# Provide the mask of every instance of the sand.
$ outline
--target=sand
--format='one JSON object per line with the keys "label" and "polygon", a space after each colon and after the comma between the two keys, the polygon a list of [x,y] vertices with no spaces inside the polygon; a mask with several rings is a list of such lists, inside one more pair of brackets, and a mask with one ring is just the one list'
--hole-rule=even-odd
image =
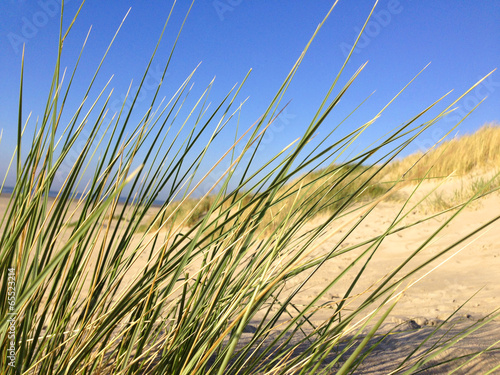
{"label": "sand", "polygon": [[[404,293],[382,328],[381,332],[396,331],[387,337],[357,371],[361,374],[385,374],[393,370],[405,356],[417,347],[420,342],[463,303],[477,293],[453,318],[454,325],[449,335],[467,326],[478,322],[500,306],[500,220],[486,230],[476,234],[450,251],[447,255],[413,276],[402,285],[398,292],[413,283]],[[370,286],[393,269],[412,252],[416,250],[436,229],[443,225],[448,215],[432,219],[390,236],[384,241],[375,254],[354,293]],[[492,194],[473,207],[468,208],[449,224],[403,271],[411,269],[430,256],[437,254],[451,244],[498,215],[500,206],[500,195]],[[399,202],[382,202],[375,209],[344,242],[341,247],[346,248],[365,239],[381,233],[392,221],[401,206]],[[363,248],[334,259],[317,272],[294,301],[298,304],[304,304],[345,268]],[[500,320],[497,319],[460,342],[439,357],[463,355],[483,349],[500,341]],[[500,351],[486,354],[455,373],[462,374],[481,374],[500,364]],[[318,303],[338,301],[349,282],[353,280],[359,265]],[[338,232],[320,246],[310,259],[318,256],[336,246],[344,232]],[[427,216],[422,212],[414,209],[402,224],[416,221]],[[145,257],[140,257],[130,272],[130,278],[145,264]],[[331,310],[326,309],[316,314],[315,321],[319,322],[330,314]],[[0,196],[0,213],[5,212],[8,197]],[[420,280],[421,276],[452,255],[449,260]],[[290,291],[300,280],[293,280],[286,284]],[[336,222],[329,231],[351,218],[347,217]],[[323,219],[319,218],[308,224],[306,229],[318,224]],[[427,373],[442,373],[446,371],[445,366]],[[137,242],[142,237],[137,235]],[[457,365],[450,364],[451,368]]]}
{"label": "sand", "polygon": [[[388,374],[433,331],[471,297],[473,298],[455,314],[450,322],[441,328],[437,337],[449,338],[474,324],[479,325],[491,313],[500,306],[500,220],[486,230],[479,232],[454,248],[445,255],[411,277],[396,293],[410,285],[392,311],[380,332],[385,333],[394,330],[355,373],[362,374]],[[464,211],[448,224],[444,222],[451,214],[428,221],[388,237],[378,249],[353,294],[362,291],[390,272],[421,245],[440,227],[445,225],[443,231],[411,262],[402,271],[411,270],[429,257],[437,254],[453,243],[500,214],[500,196],[496,194],[488,197]],[[484,354],[457,371],[456,374],[482,374],[500,365],[500,317],[436,357],[436,361],[480,351],[492,345],[499,349],[495,352]],[[391,223],[401,205],[383,202],[363,221],[358,230],[346,239],[348,246],[379,234]],[[316,294],[360,253],[362,248],[328,262],[308,284],[307,291],[294,301],[299,304],[305,304],[309,298]],[[339,301],[343,295],[335,290],[344,291],[360,266],[318,303]],[[321,246],[321,250],[327,251],[337,244],[343,233],[339,233]],[[416,210],[411,212],[405,223],[415,222],[425,217],[426,213]],[[430,374],[446,372],[456,367],[455,362],[425,372]],[[317,324],[328,317],[328,309],[316,317]],[[431,340],[422,349],[429,348],[435,341]],[[491,373],[500,374],[500,367]],[[289,286],[298,284],[298,279]]]}

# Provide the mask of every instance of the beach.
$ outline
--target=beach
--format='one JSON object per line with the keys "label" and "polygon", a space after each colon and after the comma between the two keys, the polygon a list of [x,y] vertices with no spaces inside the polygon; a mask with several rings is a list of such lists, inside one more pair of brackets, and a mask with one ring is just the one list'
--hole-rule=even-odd
{"label": "beach", "polygon": [[[345,304],[348,312],[350,305],[357,306],[364,295],[376,289],[382,279],[393,271],[413,252],[422,247],[412,260],[396,273],[395,277],[408,272],[433,256],[437,255],[459,239],[470,233],[470,237],[433,262],[404,280],[394,292],[391,301],[399,300],[377,334],[377,340],[385,333],[389,334],[375,349],[375,354],[366,359],[356,373],[365,374],[390,373],[412,350],[429,348],[441,335],[436,335],[430,340],[419,346],[430,333],[437,329],[446,337],[451,337],[472,324],[478,325],[500,306],[500,225],[497,221],[483,231],[473,233],[478,227],[497,217],[500,204],[500,194],[491,194],[466,209],[448,223],[454,211],[417,223],[430,215],[420,208],[411,210],[394,228],[393,232],[382,241],[375,251],[369,250],[339,282],[320,298],[316,305],[321,306],[311,319],[311,323],[320,326],[330,315],[370,254],[372,258]],[[381,235],[389,225],[401,217],[401,203],[394,201],[382,201],[346,239],[344,225],[351,223],[359,216],[359,209],[335,221],[316,242],[314,251],[309,254],[304,262],[311,262],[333,249],[348,250],[350,246]],[[327,261],[307,282],[299,294],[294,297],[293,303],[303,307],[371,245],[367,244]],[[497,346],[500,339],[500,321],[496,319],[460,341],[434,359],[442,359],[449,355],[456,357],[480,351],[492,345]],[[457,373],[482,373],[500,364],[500,352],[484,353]],[[121,291],[140,274],[147,262],[146,250],[136,258],[126,274]],[[150,250],[152,234],[134,234],[130,247],[142,246]],[[307,276],[308,272],[287,282],[283,296],[295,289]],[[371,310],[366,310],[366,315],[361,314],[352,328],[353,335],[370,316]],[[303,232],[322,224],[323,217],[318,217],[304,226]],[[0,211],[4,212],[7,207],[9,196],[3,194],[0,198]],[[97,252],[93,252],[87,264],[90,269],[99,262]],[[86,296],[92,286],[89,279],[84,284],[81,295]],[[103,227],[99,235],[101,239],[115,225],[112,219],[110,228]],[[155,206],[145,217],[154,217],[159,208]],[[431,188],[431,184],[416,195],[415,201]],[[189,271],[195,274],[198,261],[189,265]],[[435,231],[443,226],[443,230],[425,244]],[[432,371],[427,373],[442,373],[447,367],[441,367]],[[413,187],[404,187],[404,194],[411,194]],[[73,203],[70,211],[78,212],[79,208]],[[242,342],[252,337],[246,332],[242,338]],[[70,230],[60,240],[67,241]],[[456,363],[451,363],[449,369],[455,368]],[[55,199],[49,198],[49,207]],[[364,328],[364,335],[371,323]],[[440,325],[449,318],[448,324]],[[410,225],[407,229],[398,229]]]}

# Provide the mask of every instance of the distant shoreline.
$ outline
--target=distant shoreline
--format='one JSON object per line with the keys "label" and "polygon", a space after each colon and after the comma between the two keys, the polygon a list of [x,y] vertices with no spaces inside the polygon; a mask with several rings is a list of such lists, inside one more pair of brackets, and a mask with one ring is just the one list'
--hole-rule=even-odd
{"label": "distant shoreline", "polygon": [[[0,193],[0,197],[3,198],[9,198],[11,197],[14,190],[14,188],[10,187],[4,187],[4,188]],[[156,200],[152,203],[151,207],[160,207],[166,202],[163,200]],[[49,194],[48,198],[52,200],[56,199],[59,193],[59,192],[52,190],[49,193]],[[119,200],[119,204],[124,204],[126,200],[126,197],[124,197],[120,196]],[[77,196],[76,200],[80,199],[81,196],[82,198],[82,193],[77,193],[76,196]]]}

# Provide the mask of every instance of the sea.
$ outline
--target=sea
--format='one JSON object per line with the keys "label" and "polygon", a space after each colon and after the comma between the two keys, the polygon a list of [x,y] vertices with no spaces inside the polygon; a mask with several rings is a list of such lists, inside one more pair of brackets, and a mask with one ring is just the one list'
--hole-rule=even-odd
{"label": "sea", "polygon": [[[8,187],[4,186],[3,190],[1,191],[1,195],[10,195],[13,193],[14,189],[13,187]],[[48,196],[51,198],[56,198],[59,193],[59,191],[55,190],[50,190]],[[165,202],[164,200],[159,200],[159,199],[154,201],[152,205],[158,207],[162,206]],[[119,201],[119,203],[125,203],[126,201],[126,196],[120,196]],[[76,194],[76,199],[80,199],[81,198],[83,194],[79,192],[77,193]]]}

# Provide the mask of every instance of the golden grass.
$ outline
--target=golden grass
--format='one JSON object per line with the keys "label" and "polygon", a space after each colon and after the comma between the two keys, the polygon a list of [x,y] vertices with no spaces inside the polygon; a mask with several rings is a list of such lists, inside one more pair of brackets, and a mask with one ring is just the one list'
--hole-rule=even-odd
{"label": "golden grass", "polygon": [[[342,206],[347,199],[353,203],[365,201],[378,197],[387,192],[385,185],[371,182],[366,187],[361,186],[370,178],[372,173],[368,167],[360,166],[355,167],[345,166],[339,167],[334,165],[325,169],[311,172],[281,187],[272,201],[271,206],[256,225],[266,237],[277,229],[276,223],[282,223],[290,213],[290,208],[299,209],[306,207],[315,211],[319,214],[330,213]],[[186,199],[178,209],[180,202],[172,202],[164,213],[163,229],[169,230],[176,226],[192,227],[204,219],[215,198],[210,196],[199,199]],[[214,213],[209,220],[209,226],[219,225],[211,219],[218,218],[224,211],[228,216],[235,215],[233,219],[228,220],[224,227],[232,227],[238,222],[244,220],[259,203],[259,195],[248,193],[239,193],[235,199],[240,202],[235,205],[228,201],[221,204]],[[141,225],[139,229],[141,231],[158,229],[162,224],[158,221],[154,223],[148,222]],[[174,215],[170,214],[175,211]]]}
{"label": "golden grass", "polygon": [[[188,175],[196,175],[205,158],[216,146],[214,141],[238,110],[236,98],[242,85],[234,87],[212,110],[207,109],[211,83],[189,111],[184,110],[193,70],[169,101],[158,105],[156,93],[140,123],[133,123],[133,105],[126,107],[127,97],[100,137],[109,102],[97,99],[83,119],[84,99],[59,137],[60,124],[70,109],[64,104],[73,85],[62,82],[62,48],[73,22],[65,33],[60,32],[54,73],[45,111],[28,146],[21,154],[24,100],[23,91],[24,54],[21,67],[17,148],[12,165],[16,172],[16,182],[0,224],[5,226],[0,239],[0,264],[10,272],[2,278],[2,311],[13,311],[1,319],[2,332],[11,331],[0,343],[3,353],[12,352],[17,368],[11,368],[5,355],[0,360],[0,373],[109,374],[250,374],[330,371],[353,372],[380,343],[378,330],[393,307],[392,295],[437,257],[441,257],[499,219],[500,215],[452,242],[410,270],[407,266],[457,215],[445,218],[441,225],[390,271],[373,283],[364,273],[386,237],[433,217],[403,224],[411,212],[397,211],[393,221],[380,222],[381,230],[349,242],[345,241],[383,199],[392,185],[379,177],[380,166],[367,160],[385,146],[392,147],[379,157],[390,157],[408,144],[401,136],[432,126],[450,108],[417,126],[424,111],[354,159],[297,177],[314,163],[319,165],[354,144],[359,134],[385,110],[386,106],[370,121],[336,142],[326,135],[312,152],[306,154],[306,147],[366,64],[363,64],[342,88],[336,86],[349,59],[349,54],[313,118],[291,150],[285,148],[274,155],[267,155],[257,182],[250,175],[237,184],[233,193],[225,190],[234,175],[228,171],[209,188],[212,192],[222,181],[224,188],[215,195],[192,200]],[[312,40],[334,7],[334,3],[258,121],[234,142],[224,155],[228,155],[243,141],[243,152],[233,164],[248,170],[254,162],[252,144],[260,144]],[[410,353],[395,371],[413,372],[449,348],[450,344],[439,339],[430,349]],[[343,269],[329,270],[317,290],[299,305],[294,298],[309,290],[308,282],[320,268],[347,252],[352,252]],[[87,138],[68,172],[57,199],[50,204],[46,195],[65,162],[71,159],[70,151],[82,138]],[[186,198],[180,203],[169,199],[160,208],[151,206],[166,185]],[[91,164],[94,170],[83,197],[78,203],[74,194]],[[135,103],[159,49],[155,48],[133,99]],[[335,309],[325,318],[315,314],[325,306],[323,297]],[[173,138],[168,135],[178,125],[177,113],[189,113]],[[478,329],[475,323],[462,331],[455,342]],[[103,64],[99,64],[87,87],[87,97]],[[250,322],[255,329],[250,340],[242,335]],[[123,205],[118,204],[127,184],[130,188]],[[479,323],[479,327],[500,316],[498,312]],[[149,234],[135,236],[141,223]],[[329,213],[323,220],[312,220],[315,215]],[[185,124],[193,125],[182,140]],[[421,343],[440,335],[436,330]],[[208,182],[213,169],[198,183]],[[163,75],[167,75],[170,59],[165,64]],[[169,231],[160,235],[158,227]],[[251,137],[242,141],[252,128]],[[172,57],[178,39],[170,51]],[[332,239],[345,230],[340,239]]]}
{"label": "golden grass", "polygon": [[[498,175],[500,163],[500,123],[492,122],[484,125],[474,133],[453,138],[426,152],[417,152],[402,159],[394,162],[387,166],[383,179],[387,181],[400,179],[403,175],[403,184],[414,184],[423,179],[430,179],[437,184],[451,175],[453,183],[446,183],[429,196],[425,205],[420,207],[426,213],[443,211],[453,207],[477,194],[483,194],[500,186],[500,179]],[[475,202],[471,207],[479,207],[481,202]]]}
{"label": "golden grass", "polygon": [[[456,178],[470,176],[461,182],[460,188],[445,192],[439,190],[429,198],[426,208],[431,211],[437,211],[451,207],[476,193],[487,185],[484,176],[474,177],[496,169],[500,164],[500,124],[493,122],[484,125],[474,133],[454,138],[425,153],[419,151],[404,158],[393,162],[386,167],[384,175],[380,177],[376,176],[370,182],[360,193],[356,193],[363,183],[367,180],[371,173],[363,166],[353,167],[357,170],[345,180],[341,180],[341,176],[346,172],[347,166],[339,168],[334,165],[324,169],[311,172],[282,187],[274,200],[273,208],[268,211],[260,224],[264,233],[268,234],[275,230],[274,223],[282,221],[288,213],[288,208],[292,205],[313,207],[326,197],[333,197],[329,205],[316,208],[319,215],[331,212],[340,206],[349,195],[356,194],[351,203],[367,201],[385,194],[389,185],[383,182],[398,180],[404,174],[404,183],[416,182],[424,178],[443,178],[453,174]],[[170,216],[180,203],[175,202],[170,205],[164,217],[169,219],[164,228],[168,229],[184,221],[183,226],[191,227],[202,220],[214,200],[213,196],[207,196],[200,203],[198,199],[189,199],[185,201],[174,216]],[[239,216],[248,214],[255,205],[255,195],[250,193],[241,200]],[[500,179],[496,178],[494,185],[486,186],[490,189],[500,184]],[[141,226],[140,231],[146,230],[151,223],[146,223]],[[226,202],[219,210],[227,210],[230,204]],[[152,230],[157,230],[161,223],[157,222],[152,226]],[[338,201],[334,196],[341,190]],[[398,199],[398,194],[394,194],[391,199]],[[311,196],[309,192],[315,192],[315,196]],[[241,211],[242,206],[247,208]],[[235,212],[234,207],[231,212]]]}
{"label": "golden grass", "polygon": [[[471,173],[475,173],[480,174],[496,168],[500,165],[500,123],[492,122],[484,125],[474,133],[454,138],[429,151],[425,154],[422,152],[417,152],[401,160],[396,161],[387,167],[386,172],[386,178],[393,179],[397,178],[406,173],[405,180],[421,179],[426,176],[430,178],[435,177],[446,177],[452,174],[459,176],[464,176]],[[412,167],[418,160],[418,162],[412,169]]]}

